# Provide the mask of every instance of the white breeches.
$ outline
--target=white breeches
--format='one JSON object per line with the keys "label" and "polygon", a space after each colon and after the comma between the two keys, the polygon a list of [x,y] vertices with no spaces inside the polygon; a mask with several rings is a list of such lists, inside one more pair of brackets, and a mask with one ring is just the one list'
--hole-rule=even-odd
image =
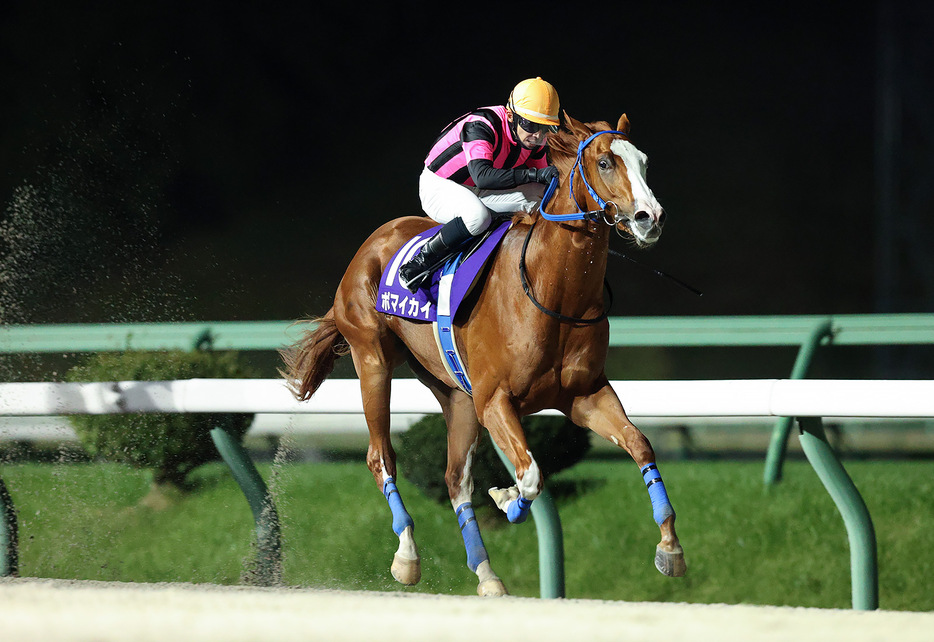
{"label": "white breeches", "polygon": [[469,232],[473,235],[479,234],[489,226],[494,213],[533,212],[539,205],[544,194],[545,185],[535,183],[531,183],[504,190],[484,190],[474,187],[467,187],[436,175],[426,167],[421,174],[419,182],[419,193],[422,207],[428,216],[439,223],[444,224],[457,217],[462,218]]}

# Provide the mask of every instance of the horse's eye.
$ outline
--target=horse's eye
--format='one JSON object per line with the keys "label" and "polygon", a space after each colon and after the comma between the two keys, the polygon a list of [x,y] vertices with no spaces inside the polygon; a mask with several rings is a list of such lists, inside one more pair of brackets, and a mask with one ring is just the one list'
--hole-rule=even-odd
{"label": "horse's eye", "polygon": [[600,170],[605,170],[603,171],[610,169],[611,165],[609,161],[607,159],[603,158],[598,161],[598,166]]}

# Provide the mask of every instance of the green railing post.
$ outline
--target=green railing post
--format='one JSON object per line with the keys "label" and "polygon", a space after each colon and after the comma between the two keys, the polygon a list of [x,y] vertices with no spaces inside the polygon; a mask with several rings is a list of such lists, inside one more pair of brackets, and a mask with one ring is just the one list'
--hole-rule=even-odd
{"label": "green railing post", "polygon": [[18,575],[18,536],[16,511],[11,498],[2,479],[0,479],[0,577],[13,576]]}
{"label": "green railing post", "polygon": [[254,518],[257,547],[255,583],[262,586],[271,586],[281,583],[281,550],[279,518],[274,502],[263,480],[245,449],[222,428],[216,428],[211,431],[211,436],[218,450],[244,494],[247,500]]}
{"label": "green railing post", "polygon": [[799,438],[806,456],[835,503],[843,518],[849,540],[851,564],[851,587],[853,608],[859,610],[874,610],[878,608],[878,579],[876,539],[871,517],[862,497],[828,442],[820,418],[816,417],[802,417],[798,419],[800,430]]}
{"label": "green railing post", "polygon": [[[536,529],[539,553],[540,597],[546,599],[565,598],[565,580],[563,534],[559,515],[553,499],[547,489],[543,487],[542,493],[532,502],[531,513]],[[515,480],[515,473],[513,465],[499,447],[494,443],[494,447],[498,455],[511,475]]]}
{"label": "green railing post", "polygon": [[209,351],[213,349],[214,343],[214,337],[210,328],[208,327],[198,334],[193,341],[192,350],[196,351],[201,350]]}
{"label": "green railing post", "polygon": [[[793,420],[791,417],[779,417],[773,429],[767,453],[764,474],[764,482],[767,486],[775,484],[781,480],[783,465],[787,449],[787,444]],[[800,347],[790,377],[792,379],[801,379],[805,378],[814,354],[823,339],[833,334],[833,320],[829,318],[817,324],[812,330],[807,339]]]}

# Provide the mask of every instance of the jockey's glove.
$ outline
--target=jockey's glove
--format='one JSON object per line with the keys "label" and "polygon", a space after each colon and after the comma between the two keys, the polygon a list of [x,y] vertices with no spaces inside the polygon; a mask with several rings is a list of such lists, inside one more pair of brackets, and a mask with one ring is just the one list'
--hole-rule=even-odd
{"label": "jockey's glove", "polygon": [[558,171],[555,166],[551,165],[544,168],[524,168],[516,169],[516,178],[517,184],[522,184],[536,182],[548,185],[552,179],[558,177]]}

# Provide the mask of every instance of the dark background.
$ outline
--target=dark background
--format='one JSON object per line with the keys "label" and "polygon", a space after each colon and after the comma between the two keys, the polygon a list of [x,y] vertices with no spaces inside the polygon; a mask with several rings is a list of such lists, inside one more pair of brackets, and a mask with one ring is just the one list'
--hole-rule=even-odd
{"label": "dark background", "polygon": [[0,227],[0,322],[35,322],[288,319],[323,313],[355,248],[381,221],[418,212],[417,179],[424,155],[441,127],[470,108],[504,102],[514,83],[538,74],[556,85],[566,110],[577,119],[615,121],[623,111],[631,117],[634,142],[650,156],[649,183],[668,212],[668,226],[655,250],[628,253],[705,291],[701,299],[625,261],[612,262],[609,276],[617,295],[613,315],[655,315],[918,312],[934,309],[931,207],[931,108],[933,10],[924,2],[831,2],[385,3],[68,3],[21,0],[0,7],[0,72],[3,82],[0,128],[2,223]]}

